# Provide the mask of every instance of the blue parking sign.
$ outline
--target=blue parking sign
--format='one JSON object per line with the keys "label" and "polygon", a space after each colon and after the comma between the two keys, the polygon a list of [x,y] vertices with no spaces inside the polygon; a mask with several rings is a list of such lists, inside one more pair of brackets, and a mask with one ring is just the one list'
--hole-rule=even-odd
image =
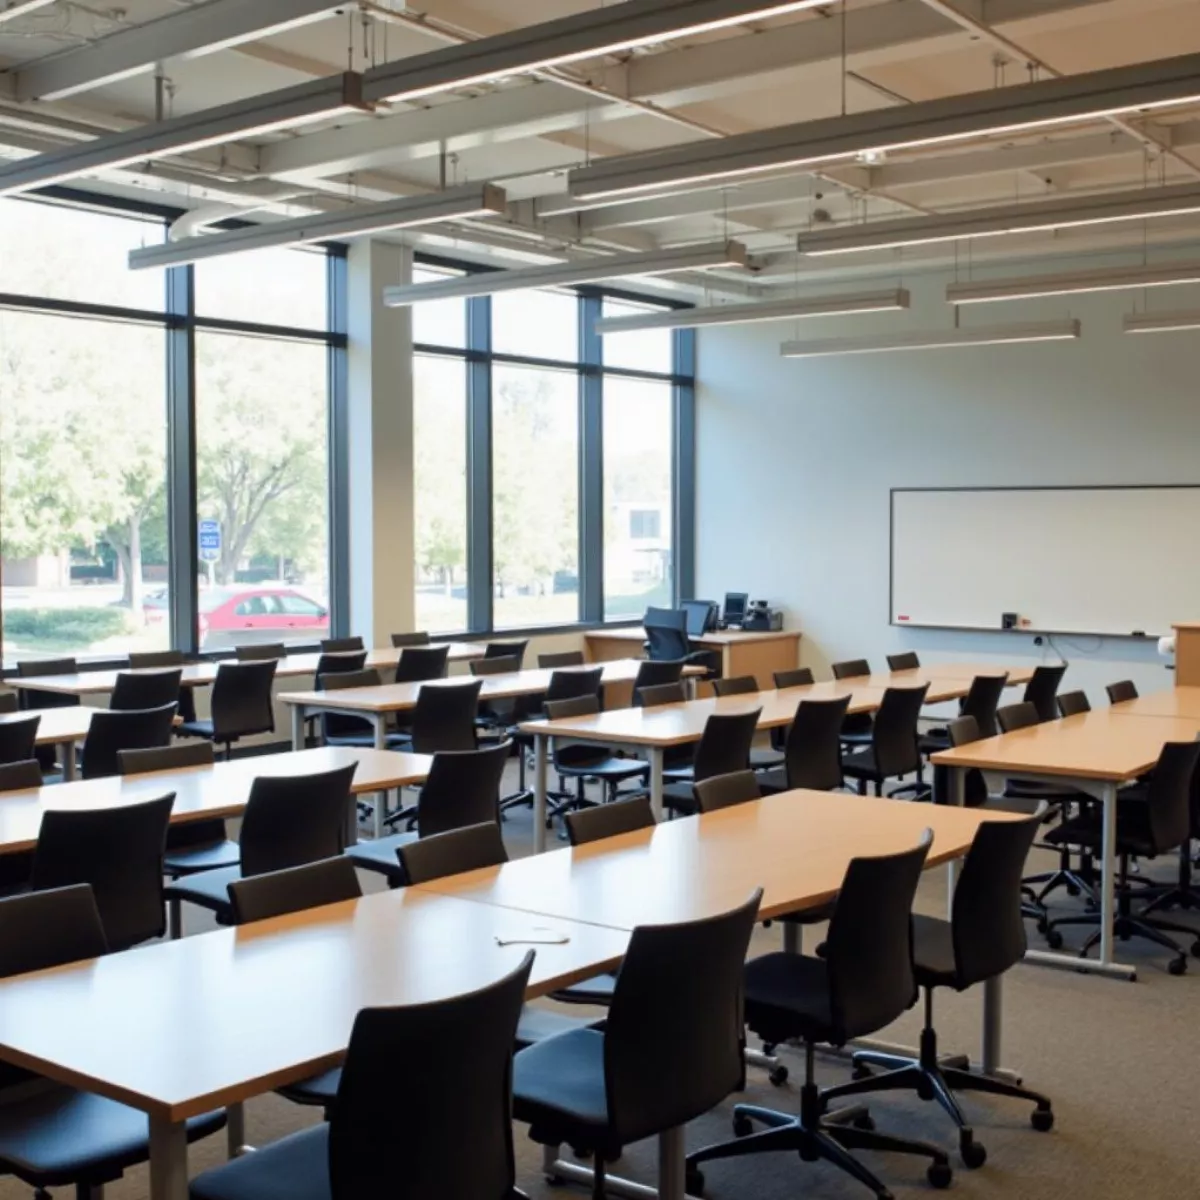
{"label": "blue parking sign", "polygon": [[221,527],[219,521],[205,519],[198,522],[198,536],[199,556],[202,561],[209,562],[216,562],[220,557],[222,542]]}

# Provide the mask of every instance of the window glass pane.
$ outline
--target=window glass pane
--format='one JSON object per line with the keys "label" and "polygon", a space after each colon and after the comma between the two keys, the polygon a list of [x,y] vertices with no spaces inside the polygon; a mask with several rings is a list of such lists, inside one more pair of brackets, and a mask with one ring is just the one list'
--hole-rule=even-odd
{"label": "window glass pane", "polygon": [[5,666],[27,658],[111,656],[168,646],[164,334],[163,329],[0,310],[0,603]]}
{"label": "window glass pane", "polygon": [[579,617],[578,543],[578,378],[575,373],[496,365],[493,371],[493,549],[495,582],[494,625],[498,628],[575,622]]}
{"label": "window glass pane", "polygon": [[494,352],[570,362],[578,361],[578,326],[579,300],[574,292],[542,290],[499,293],[492,298],[492,347]]}
{"label": "window glass pane", "polygon": [[236,645],[263,642],[312,643],[328,635],[328,560],[327,349],[322,345],[202,332],[197,333],[197,461],[200,519],[219,532],[219,545],[201,549],[199,638],[203,650],[227,650]]}
{"label": "window glass pane", "polygon": [[[415,343],[460,348],[465,347],[467,332],[467,302],[463,298],[416,303],[411,307],[413,338]],[[458,276],[461,272],[444,271],[414,266],[412,274],[413,283],[425,283],[441,281]]]}
{"label": "window glass pane", "polygon": [[195,265],[195,293],[196,313],[200,316],[322,331],[327,327],[326,253],[322,251],[293,248],[272,248],[203,260]]}
{"label": "window glass pane", "polygon": [[466,363],[460,359],[419,355],[414,357],[414,486],[416,565],[415,611],[417,628],[440,633],[465,631],[468,624],[466,552],[467,529]]}
{"label": "window glass pane", "polygon": [[165,280],[163,270],[130,271],[127,257],[130,250],[163,242],[164,223],[22,199],[0,199],[0,292],[162,311],[165,306]]}
{"label": "window glass pane", "polygon": [[[602,352],[605,365],[635,370],[668,374],[673,371],[673,335],[671,330],[646,330],[607,335],[602,338]],[[662,312],[663,308],[659,306],[645,305],[606,298],[603,302],[603,314],[604,318],[627,317],[640,314]]]}
{"label": "window glass pane", "polygon": [[673,395],[671,384],[609,376],[604,379],[604,418],[603,423],[605,522],[604,571],[606,620],[641,616],[648,605],[669,605],[672,589],[672,451]]}

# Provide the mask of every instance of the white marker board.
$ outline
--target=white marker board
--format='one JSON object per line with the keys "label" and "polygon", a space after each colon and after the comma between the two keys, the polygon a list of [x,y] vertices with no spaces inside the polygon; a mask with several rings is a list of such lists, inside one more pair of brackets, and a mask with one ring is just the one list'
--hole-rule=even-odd
{"label": "white marker board", "polygon": [[1001,613],[1017,613],[1035,631],[1123,636],[1169,634],[1173,622],[1200,619],[1200,485],[1169,486],[940,489],[894,489],[891,495],[891,620],[894,625],[973,629],[1001,629]]}

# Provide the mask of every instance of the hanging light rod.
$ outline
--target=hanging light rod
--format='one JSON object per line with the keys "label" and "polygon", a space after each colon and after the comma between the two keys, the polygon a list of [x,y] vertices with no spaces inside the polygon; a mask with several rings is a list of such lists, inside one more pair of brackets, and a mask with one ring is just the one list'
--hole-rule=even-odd
{"label": "hanging light rod", "polygon": [[1114,268],[1061,274],[1040,275],[1004,280],[993,283],[954,283],[946,288],[946,298],[949,303],[959,305],[1008,301],[1051,296],[1125,290],[1147,287],[1181,286],[1200,282],[1200,262],[1170,266]]}
{"label": "hanging light rod", "polygon": [[901,310],[910,308],[910,293],[904,289],[837,296],[821,296],[755,303],[720,305],[625,317],[598,319],[593,326],[597,334],[606,335],[648,330],[690,328],[768,322],[789,319]]}
{"label": "hanging light rod", "polygon": [[611,256],[583,262],[576,261],[508,270],[483,272],[432,283],[388,287],[384,289],[384,305],[391,307],[403,307],[423,301],[471,297],[509,291],[584,284],[617,278],[662,275],[693,269],[748,266],[746,247],[736,241],[690,247]]}
{"label": "hanging light rod", "polygon": [[791,358],[809,358],[934,349],[946,349],[976,346],[1073,340],[1081,336],[1081,326],[1078,320],[1066,320],[971,328],[956,327],[940,331],[909,332],[859,339],[840,338],[785,342],[781,347],[781,356]]}
{"label": "hanging light rod", "polygon": [[370,69],[364,76],[364,95],[372,101],[409,100],[634,48],[815,8],[829,0],[625,0],[614,4],[416,56],[411,56]]}
{"label": "hanging light rod", "polygon": [[55,0],[0,0],[0,24],[10,20],[26,16],[55,2]]}
{"label": "hanging light rod", "polygon": [[577,199],[590,200],[716,187],[766,172],[856,159],[865,152],[888,152],[1099,119],[1108,116],[1188,103],[1200,99],[1200,54],[1180,57],[819,120],[603,160],[569,172],[568,191]]}
{"label": "hanging light rod", "polygon": [[1127,334],[1137,334],[1186,331],[1200,329],[1200,310],[1176,310],[1153,313],[1128,314],[1124,319],[1123,332]]}
{"label": "hanging light rod", "polygon": [[1155,219],[1200,213],[1200,185],[1187,184],[1077,198],[1064,197],[979,209],[948,216],[919,217],[876,222],[802,234],[798,238],[798,249],[807,256],[818,257],[902,248],[963,239],[1045,231],[1145,219]]}
{"label": "hanging light rod", "polygon": [[66,149],[53,151],[0,166],[0,196],[66,181],[83,175],[173,155],[237,139],[295,127],[349,113],[371,111],[371,106],[362,99],[362,75],[347,72],[307,83],[101,137]]}

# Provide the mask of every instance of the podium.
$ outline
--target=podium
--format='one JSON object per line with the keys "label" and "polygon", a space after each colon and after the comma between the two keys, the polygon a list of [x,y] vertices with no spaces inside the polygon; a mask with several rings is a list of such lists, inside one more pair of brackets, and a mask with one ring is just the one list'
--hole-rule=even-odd
{"label": "podium", "polygon": [[1175,662],[1175,686],[1200,686],[1200,622],[1175,623],[1174,628],[1176,641]]}

